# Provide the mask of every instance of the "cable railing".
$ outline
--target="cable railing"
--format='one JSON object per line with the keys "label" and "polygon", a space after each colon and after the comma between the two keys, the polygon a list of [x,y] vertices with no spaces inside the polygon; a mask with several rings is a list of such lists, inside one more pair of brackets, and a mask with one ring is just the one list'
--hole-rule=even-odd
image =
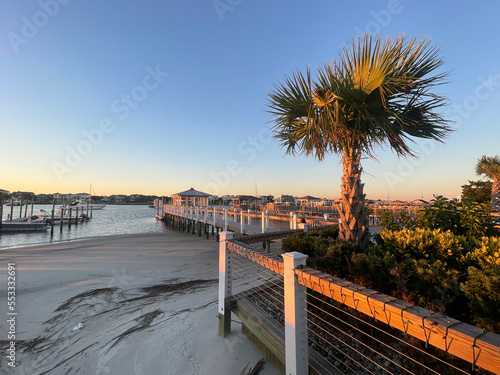
{"label": "cable railing", "polygon": [[[224,301],[231,300],[233,311],[244,311],[245,323],[259,331],[255,334],[270,346],[281,347],[270,349],[286,368],[286,374],[301,374],[307,371],[318,374],[405,374],[500,374],[500,336],[448,317],[419,307],[305,266],[306,255],[292,252],[285,255],[267,252],[250,245],[265,240],[271,240],[271,234],[247,236],[234,240],[231,232],[222,232],[219,251],[221,262],[219,304],[219,313],[224,315]],[[266,336],[262,329],[267,330],[270,336]]]}

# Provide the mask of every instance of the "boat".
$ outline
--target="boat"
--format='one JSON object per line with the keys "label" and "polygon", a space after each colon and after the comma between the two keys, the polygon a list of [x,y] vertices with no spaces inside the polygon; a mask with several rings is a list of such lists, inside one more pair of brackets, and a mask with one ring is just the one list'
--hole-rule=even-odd
{"label": "boat", "polygon": [[21,204],[22,203],[18,200],[13,200],[15,201],[11,201],[4,204],[4,206],[20,206]]}
{"label": "boat", "polygon": [[85,208],[86,210],[87,206],[89,209],[92,208],[92,210],[101,210],[105,208],[106,206],[106,204],[100,204],[88,202],[81,200],[79,201],[75,201],[65,207],[68,208]]}
{"label": "boat", "polygon": [[[90,220],[90,217],[83,213],[78,215],[78,219],[76,216],[72,216],[70,220],[72,224],[79,223]],[[48,225],[52,224],[52,215],[48,212],[42,209],[41,214],[37,216],[44,220]],[[62,209],[59,209],[57,213],[54,216],[54,225],[60,224],[61,222],[61,215]],[[69,219],[69,215],[63,215],[62,218],[63,224],[68,223]]]}

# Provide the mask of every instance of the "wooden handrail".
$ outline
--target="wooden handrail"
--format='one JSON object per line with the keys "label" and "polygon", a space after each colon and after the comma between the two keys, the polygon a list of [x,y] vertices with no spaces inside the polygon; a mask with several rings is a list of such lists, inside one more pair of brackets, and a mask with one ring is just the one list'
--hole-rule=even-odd
{"label": "wooden handrail", "polygon": [[307,267],[295,270],[299,283],[323,295],[333,299],[392,327],[408,334],[444,351],[469,362],[474,366],[482,368],[496,374],[500,374],[500,335],[485,331],[479,328],[448,317],[440,313],[434,312],[355,284],[319,271]]}

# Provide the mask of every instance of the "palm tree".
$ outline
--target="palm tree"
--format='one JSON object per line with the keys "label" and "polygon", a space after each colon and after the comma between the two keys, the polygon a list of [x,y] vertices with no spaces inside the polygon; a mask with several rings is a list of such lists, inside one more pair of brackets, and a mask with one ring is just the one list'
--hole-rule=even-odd
{"label": "palm tree", "polygon": [[496,211],[500,210],[500,156],[488,157],[484,155],[478,160],[476,167],[476,173],[479,175],[484,175],[492,180],[491,201],[492,211]]}
{"label": "palm tree", "polygon": [[447,123],[435,110],[444,104],[444,98],[431,92],[432,88],[443,83],[447,73],[430,74],[443,64],[436,47],[430,45],[430,40],[425,38],[418,42],[414,37],[408,42],[404,36],[382,39],[366,34],[344,47],[338,61],[318,67],[316,82],[312,80],[309,68],[305,74],[298,71],[284,78],[284,83],[277,85],[269,95],[269,111],[273,116],[273,133],[289,155],[302,154],[313,157],[322,162],[329,153],[340,155],[343,166],[343,174],[341,186],[342,204],[339,210],[341,220],[340,229],[340,239],[354,241],[363,249],[368,241],[368,233],[360,161],[362,155],[372,157],[375,146],[387,145],[399,156],[415,156],[407,143],[412,137],[441,141],[452,130]]}

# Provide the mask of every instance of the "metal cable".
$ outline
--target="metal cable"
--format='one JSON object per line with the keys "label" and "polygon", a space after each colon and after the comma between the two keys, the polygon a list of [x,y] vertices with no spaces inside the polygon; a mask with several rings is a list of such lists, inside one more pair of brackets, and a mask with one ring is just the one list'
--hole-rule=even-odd
{"label": "metal cable", "polygon": [[[469,374],[469,373],[415,346],[368,322],[342,309],[327,302],[308,292],[307,295],[333,308],[341,313],[345,314],[358,321],[399,342],[418,351],[422,354],[431,358],[464,374]],[[347,325],[353,329],[390,348],[402,356],[415,363],[439,375],[439,373],[429,368],[391,346],[372,336],[370,336],[356,327],[339,318],[315,305],[314,307],[329,315]]]}

